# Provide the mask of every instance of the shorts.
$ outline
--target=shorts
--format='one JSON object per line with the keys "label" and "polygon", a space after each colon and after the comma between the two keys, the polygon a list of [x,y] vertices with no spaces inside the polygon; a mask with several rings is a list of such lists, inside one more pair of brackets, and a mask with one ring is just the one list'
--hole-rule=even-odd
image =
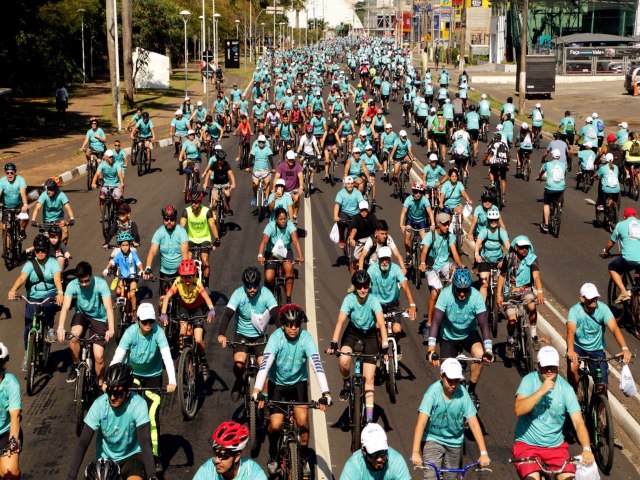
{"label": "shorts", "polygon": [[[375,355],[379,353],[378,341],[376,327],[374,326],[367,330],[362,330],[349,323],[341,339],[341,346],[346,346],[354,350],[356,343],[358,340],[362,341],[364,348],[363,353],[367,355]],[[376,359],[372,357],[366,357],[361,361],[368,364],[376,364]]]}
{"label": "shorts", "polygon": [[[178,302],[176,311],[179,319],[182,316],[191,317],[205,314],[205,308],[206,306],[204,302],[201,302],[198,306],[188,307],[181,302]],[[193,328],[203,328],[204,323],[204,319],[201,318],[193,322]]]}
{"label": "shorts", "polygon": [[194,248],[203,248],[199,251],[202,252],[207,252],[209,248],[210,250],[212,247],[212,242],[210,241],[205,241],[201,243],[194,243],[193,241],[189,240],[188,242],[188,246],[189,250],[193,249]]}
{"label": "shorts", "polygon": [[117,462],[119,464],[122,478],[128,478],[132,476],[137,476],[145,479],[145,469],[141,454],[137,453],[121,461]]}
{"label": "shorts", "polygon": [[550,205],[556,201],[563,202],[563,198],[564,190],[562,191],[552,191],[545,188],[544,192],[543,201],[544,205]]}
{"label": "shorts", "polygon": [[565,134],[561,134],[561,139],[571,146],[574,145],[575,141],[575,134],[573,133],[563,133]]}
{"label": "shorts", "polygon": [[464,114],[462,113],[454,113],[454,120],[459,123],[464,121]]}
{"label": "shorts", "polygon": [[[47,327],[52,327],[56,313],[60,311],[60,307],[54,303],[56,294],[50,294],[48,297],[53,299],[41,306],[33,305],[27,303],[25,309],[25,326],[31,327],[34,314],[41,311],[44,315],[43,319],[44,323]],[[32,297],[28,297],[29,301],[41,301],[44,299],[39,299]]]}
{"label": "shorts", "polygon": [[[536,298],[532,290],[528,288],[523,292],[519,295],[512,296],[516,298],[523,301],[527,305],[535,302]],[[514,318],[517,314],[517,307],[512,303],[506,300],[503,305],[503,310],[508,319],[510,316]]]}
{"label": "shorts", "polygon": [[[523,442],[517,441],[513,444],[512,455],[515,458],[523,458],[532,456],[537,457],[541,460],[551,469],[556,469],[560,468],[566,459],[570,457],[567,441],[555,447],[541,447],[529,445]],[[515,464],[516,469],[521,479],[525,478],[530,474],[539,470],[538,464],[526,464]],[[564,470],[565,473],[576,473],[575,465],[571,464],[567,464]]]}
{"label": "shorts", "polygon": [[436,134],[431,132],[429,136],[433,140],[439,145],[447,145],[447,138],[446,134]]}
{"label": "shorts", "polygon": [[263,356],[264,350],[266,345],[267,337],[265,336],[251,337],[247,337],[243,335],[236,332],[234,336],[234,342],[241,342],[243,341],[252,343],[257,342],[265,342],[265,344],[253,347],[245,346],[234,346],[233,349],[234,354],[238,352],[245,353],[249,353],[250,348],[252,349],[256,357],[260,357]]}
{"label": "shorts", "polygon": [[[601,372],[601,380],[603,384],[608,385],[608,362],[605,361],[601,362],[589,361],[588,364],[589,371],[593,378],[596,379],[596,371],[599,365]],[[579,356],[587,356],[597,358],[606,359],[606,355],[604,350],[587,351],[583,349],[576,345],[574,345],[574,349],[575,353]]]}
{"label": "shorts", "polygon": [[279,401],[304,402],[308,402],[308,386],[307,381],[300,381],[293,385],[278,385],[270,381],[268,384],[268,398],[272,400]]}
{"label": "shorts", "polygon": [[492,267],[497,268],[497,266],[498,262],[490,262],[484,261],[478,264],[478,272],[481,273],[490,273]]}
{"label": "shorts", "polygon": [[[71,327],[81,325],[84,330],[85,336],[97,335],[104,336],[108,329],[108,324],[105,320],[104,322],[88,317],[85,315],[77,312],[73,317],[71,323]],[[104,339],[93,343],[104,348],[107,342]]]}
{"label": "shorts", "polygon": [[477,141],[479,137],[479,130],[477,129],[469,129],[467,131],[472,141]]}
{"label": "shorts", "polygon": [[440,290],[443,288],[442,280],[448,281],[453,273],[453,267],[452,263],[447,263],[437,271],[432,269],[427,271],[427,283],[431,289]]}
{"label": "shorts", "polygon": [[457,356],[464,350],[469,353],[471,353],[471,349],[474,344],[478,343],[482,344],[482,340],[478,331],[476,330],[468,335],[465,339],[457,341],[451,340],[447,340],[443,338],[440,341],[440,358],[452,358]]}
{"label": "shorts", "polygon": [[165,292],[171,287],[177,275],[177,271],[172,273],[167,273],[160,271],[159,278],[159,296],[164,296]]}
{"label": "shorts", "polygon": [[412,229],[417,230],[422,230],[427,228],[427,221],[426,219],[421,221],[414,221],[407,219],[405,223],[405,226],[410,226]]}
{"label": "shorts", "polygon": [[[265,271],[270,270],[275,270],[277,266],[277,262],[273,262],[270,260],[281,260],[274,256],[272,252],[265,252]],[[287,256],[283,260],[291,262],[293,261],[293,252],[291,247],[287,251]]]}
{"label": "shorts", "polygon": [[389,99],[390,95],[386,95],[382,94],[381,97],[382,101],[387,101]]}
{"label": "shorts", "polygon": [[498,178],[502,180],[506,180],[508,168],[508,164],[503,164],[499,163],[501,164],[490,164],[490,171],[494,178]]}
{"label": "shorts", "polygon": [[[441,468],[456,468],[458,467],[463,455],[462,446],[456,447],[449,446],[430,440],[428,441],[421,441],[421,449],[423,461],[433,463]],[[431,469],[425,469],[423,475],[424,480],[436,480],[436,473]],[[448,474],[443,474],[445,478],[452,478],[445,476]]]}
{"label": "shorts", "polygon": [[254,184],[258,184],[260,179],[260,177],[265,177],[265,180],[268,181],[270,176],[270,171],[258,170],[254,170],[253,173],[252,180]]}
{"label": "shorts", "polygon": [[621,255],[614,260],[608,264],[608,270],[613,271],[622,275],[629,272],[629,273],[633,270],[640,270],[640,263],[629,261],[625,259]]}
{"label": "shorts", "polygon": [[420,116],[416,117],[416,123],[420,125],[424,125],[427,119],[428,118],[423,116]]}
{"label": "shorts", "polygon": [[366,243],[367,238],[364,238],[360,239],[356,239],[356,246],[352,249],[351,254],[351,261],[357,261],[360,257],[364,249],[365,241]]}
{"label": "shorts", "polygon": [[122,196],[122,192],[120,188],[118,187],[114,187],[102,186],[100,189],[100,196],[106,197],[110,195],[113,199],[117,200],[121,198]]}

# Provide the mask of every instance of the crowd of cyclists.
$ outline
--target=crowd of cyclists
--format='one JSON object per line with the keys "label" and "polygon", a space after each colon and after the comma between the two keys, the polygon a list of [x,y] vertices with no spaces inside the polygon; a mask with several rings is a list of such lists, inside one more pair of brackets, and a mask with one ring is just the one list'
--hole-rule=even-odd
{"label": "crowd of cyclists", "polygon": [[[621,349],[619,355],[626,364],[632,357],[615,318],[594,285],[586,282],[579,292],[580,302],[570,309],[567,327],[568,382],[558,375],[562,354],[537,335],[537,306],[544,301],[541,267],[529,237],[510,234],[500,210],[506,207],[507,175],[515,148],[516,177],[525,175],[526,162],[540,139],[545,114],[538,103],[530,114],[531,123],[514,124],[517,110],[510,97],[496,116],[486,95],[473,105],[466,71],[454,86],[449,72],[418,71],[410,62],[407,52],[388,39],[348,37],[286,52],[272,52],[258,59],[247,96],[234,82],[226,95],[222,74],[214,73],[220,89],[211,107],[186,97],[170,123],[177,171],[195,175],[194,185],[184,184],[186,208],[167,203],[161,210],[162,223],[152,235],[144,258],[140,240],[152,232],[140,232],[124,196],[128,160],[118,140],[110,150],[105,133],[93,118],[82,147],[101,160],[92,181],[102,210],[108,197],[116,202],[116,219],[105,234],[104,250],[114,247],[101,276],[86,260],[76,263],[72,280],[62,275],[69,262],[69,227],[75,224],[73,209],[56,179],[49,179],[30,216],[32,224],[44,230],[33,238],[33,251],[7,295],[16,300],[23,285],[29,301],[42,301],[47,342],[70,340],[72,361],[66,381],[76,382],[82,336],[92,334],[97,390],[69,465],[67,478],[76,479],[90,441],[97,434],[97,459],[86,468],[85,478],[147,479],[159,475],[159,390],[163,388],[163,370],[167,371],[166,393],[177,390],[175,351],[191,335],[205,381],[210,371],[204,339],[207,327],[217,331],[217,344],[233,348],[233,402],[247,394],[245,381],[248,357],[255,354],[259,368],[251,398],[263,409],[268,401],[309,402],[308,369],[314,370],[322,395],[317,404],[322,412],[334,403],[320,353],[339,353],[340,400],[348,400],[352,385],[353,351],[363,353],[364,398],[362,444],[342,468],[341,479],[409,479],[407,460],[391,447],[374,414],[378,354],[388,359],[389,336],[402,338],[403,316],[414,322],[419,306],[427,313],[422,329],[427,362],[440,370],[439,379],[427,389],[419,406],[409,462],[414,466],[459,467],[467,425],[479,448],[478,467],[487,468],[491,463],[477,415],[480,404],[477,387],[484,366],[495,360],[488,296],[495,291],[495,304],[507,321],[506,358],[514,360],[517,351],[518,303],[525,306],[528,333],[535,346],[535,368],[524,377],[516,393],[513,457],[537,457],[551,467],[559,467],[570,457],[562,426],[569,417],[585,464],[594,462],[589,435],[576,396],[579,357],[605,358],[603,331],[610,329]],[[342,301],[329,345],[319,346],[303,326],[308,316],[294,300],[295,264],[305,263],[297,228],[303,198],[317,193],[316,177],[333,185],[336,165],[341,183],[331,209],[337,235],[332,238],[347,257],[352,285]],[[551,204],[563,201],[567,173],[577,157],[579,171],[601,179],[597,209],[618,198],[623,184],[637,182],[634,162],[640,162],[640,141],[623,121],[618,132],[606,136],[596,112],[579,131],[568,111],[547,149],[538,180],[545,180],[542,232],[549,231]],[[255,266],[242,267],[242,283],[232,293],[218,316],[209,288],[218,275],[208,252],[225,246],[218,216],[233,216],[232,199],[242,169],[252,172],[252,208],[268,212],[268,219],[256,246]],[[248,428],[228,420],[215,428],[211,440],[212,454],[193,478],[267,478],[261,466],[244,455],[249,439]],[[7,370],[8,348],[0,342],[0,479],[20,478],[20,384]],[[640,266],[640,221],[634,208],[627,208],[602,253],[605,257],[617,242],[623,254],[608,266],[620,293],[616,304],[630,300],[621,276]],[[26,239],[29,220],[25,182],[14,163],[6,163],[0,184],[5,210],[20,210],[19,234]],[[389,235],[389,221],[376,216],[376,199],[387,181],[402,205],[398,219],[404,248]],[[294,415],[299,428],[303,477],[312,477],[308,451],[311,433],[307,406],[295,406]],[[139,110],[129,124],[132,139],[142,139],[149,159],[156,132],[147,112]],[[269,459],[266,468],[269,475],[278,475],[277,449],[284,415],[273,411],[268,422]],[[472,167],[481,161],[491,182],[475,208],[466,186]],[[130,303],[135,321],[117,336],[112,288]],[[158,278],[158,303],[137,302],[138,281]],[[220,142],[225,134],[238,137],[237,158],[230,162]],[[27,368],[27,339],[36,307],[28,303],[25,313],[23,370]],[[517,464],[519,478],[540,479],[537,464]],[[424,277],[430,292],[420,300],[409,287]],[[463,241],[471,243],[472,266],[462,263]],[[468,379],[457,356],[464,351],[471,355]],[[393,110],[402,111],[403,125],[393,125],[386,116]],[[558,479],[572,479],[575,466],[569,463]],[[115,338],[119,341],[110,360],[104,349]],[[388,313],[396,314],[390,331],[385,324]],[[118,279],[111,289],[105,278],[112,274]],[[465,217],[471,222],[466,236],[462,229]],[[155,257],[159,257],[159,273],[152,273]],[[281,276],[284,296],[277,295]],[[427,468],[424,479],[436,478]]]}

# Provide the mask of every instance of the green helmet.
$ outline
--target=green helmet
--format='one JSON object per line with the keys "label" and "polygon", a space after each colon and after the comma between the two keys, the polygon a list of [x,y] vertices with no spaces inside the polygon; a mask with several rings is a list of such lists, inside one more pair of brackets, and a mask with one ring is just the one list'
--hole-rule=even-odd
{"label": "green helmet", "polygon": [[116,242],[119,244],[123,242],[132,242],[134,239],[130,232],[126,231],[122,231],[124,232],[119,233],[117,237],[116,238]]}

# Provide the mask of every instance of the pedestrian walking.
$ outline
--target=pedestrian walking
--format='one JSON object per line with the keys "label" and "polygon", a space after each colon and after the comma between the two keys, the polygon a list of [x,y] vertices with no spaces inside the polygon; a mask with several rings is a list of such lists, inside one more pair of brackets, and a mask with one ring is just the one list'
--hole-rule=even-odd
{"label": "pedestrian walking", "polygon": [[68,94],[67,90],[64,85],[61,84],[59,88],[56,91],[56,107],[59,125],[61,127],[66,127],[66,111],[68,107]]}

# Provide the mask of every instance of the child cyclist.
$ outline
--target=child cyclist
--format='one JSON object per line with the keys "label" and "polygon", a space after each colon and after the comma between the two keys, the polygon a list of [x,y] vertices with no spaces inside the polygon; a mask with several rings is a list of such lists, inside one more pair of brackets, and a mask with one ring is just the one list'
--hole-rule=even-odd
{"label": "child cyclist", "polygon": [[[215,311],[213,302],[200,281],[196,276],[197,270],[195,261],[190,259],[181,260],[178,270],[178,276],[164,297],[161,309],[161,321],[163,326],[167,326],[169,319],[167,315],[169,301],[176,293],[178,300],[177,314],[179,318],[182,314],[192,317],[202,313],[204,303],[208,308],[207,323],[211,323],[215,317]],[[203,377],[207,380],[209,370],[204,342],[204,329],[202,320],[198,320],[191,323],[180,321],[180,337],[193,334],[198,353],[201,359]]]}
{"label": "child cyclist", "polygon": [[[137,302],[136,297],[138,276],[143,269],[142,264],[136,252],[131,248],[134,241],[133,235],[127,231],[123,231],[115,238],[119,248],[119,252],[108,263],[103,273],[103,276],[108,276],[110,272],[115,270],[119,271],[120,277],[117,288],[117,292],[120,297],[127,296],[134,313],[137,309]],[[129,287],[128,291],[128,295],[125,295],[127,286]]]}

